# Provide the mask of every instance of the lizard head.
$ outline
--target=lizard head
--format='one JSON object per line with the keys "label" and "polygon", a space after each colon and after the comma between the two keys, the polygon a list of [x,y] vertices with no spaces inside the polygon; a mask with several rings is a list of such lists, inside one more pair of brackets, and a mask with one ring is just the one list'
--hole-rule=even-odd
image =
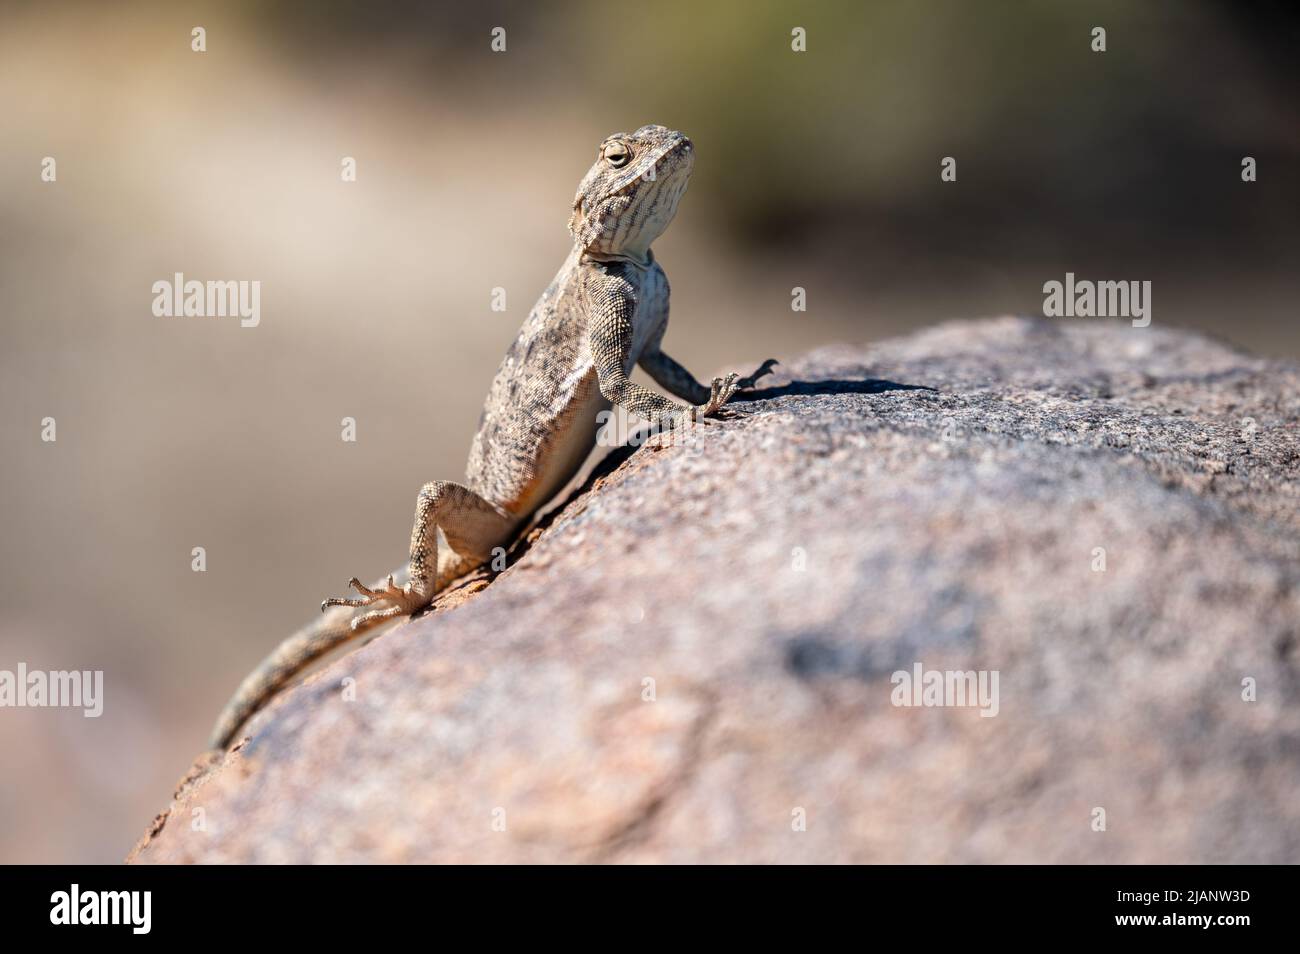
{"label": "lizard head", "polygon": [[597,159],[578,187],[569,227],[577,242],[588,252],[600,255],[618,255],[644,258],[651,243],[668,227],[689,181],[694,159],[692,142],[682,133],[657,125],[645,125],[632,134],[616,133],[599,144]]}

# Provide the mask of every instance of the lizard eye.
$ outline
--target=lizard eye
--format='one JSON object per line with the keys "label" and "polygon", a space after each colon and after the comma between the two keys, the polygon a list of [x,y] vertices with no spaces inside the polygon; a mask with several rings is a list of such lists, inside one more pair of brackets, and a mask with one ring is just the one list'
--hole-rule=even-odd
{"label": "lizard eye", "polygon": [[627,164],[631,157],[631,153],[623,143],[619,142],[614,142],[605,146],[602,153],[603,158],[611,165],[617,168],[621,167]]}

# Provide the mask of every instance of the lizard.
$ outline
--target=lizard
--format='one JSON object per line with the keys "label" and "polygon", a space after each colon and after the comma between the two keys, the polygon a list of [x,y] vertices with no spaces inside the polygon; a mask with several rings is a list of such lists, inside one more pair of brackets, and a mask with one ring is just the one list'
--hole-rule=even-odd
{"label": "lizard", "polygon": [[[750,388],[778,362],[770,358],[743,379],[735,371],[704,385],[662,349],[669,313],[669,284],[650,247],[672,221],[694,166],[694,145],[685,134],[659,125],[645,125],[631,133],[614,133],[599,144],[596,160],[579,184],[569,222],[573,245],[561,268],[529,314],[492,381],[470,451],[464,483],[439,480],[424,484],[418,494],[407,563],[372,587],[350,579],[357,596],[324,599],[321,617],[286,639],[245,678],[215,724],[209,743],[211,750],[228,749],[247,719],[311,663],[376,625],[422,612],[448,584],[490,561],[494,548],[503,547],[573,478],[596,443],[599,418],[615,404],[661,430],[707,423],[738,391]],[[637,365],[679,402],[629,380]]]}

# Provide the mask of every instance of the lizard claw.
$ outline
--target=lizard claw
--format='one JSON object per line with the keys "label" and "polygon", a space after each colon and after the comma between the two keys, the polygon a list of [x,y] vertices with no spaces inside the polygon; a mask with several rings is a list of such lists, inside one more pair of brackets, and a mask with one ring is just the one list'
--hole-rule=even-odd
{"label": "lizard claw", "polygon": [[749,376],[742,378],[735,372],[713,379],[708,401],[702,405],[685,407],[675,414],[672,426],[677,427],[696,423],[711,424],[710,417],[725,419],[730,415],[720,412],[725,404],[739,391],[752,388],[759,379],[771,373],[774,366],[778,364],[777,359],[767,359]]}
{"label": "lizard claw", "polygon": [[328,598],[321,603],[322,612],[332,606],[359,607],[369,606],[382,601],[391,602],[392,606],[360,615],[352,620],[351,627],[356,630],[368,627],[371,623],[400,616],[412,615],[428,603],[428,598],[421,593],[409,582],[401,586],[397,586],[391,573],[382,588],[372,589],[364,585],[354,576],[348,584],[360,594],[360,598]]}
{"label": "lizard claw", "polygon": [[714,378],[712,382],[710,399],[706,404],[697,409],[697,418],[709,416],[721,408],[739,389],[738,379],[739,375],[733,371],[724,378]]}
{"label": "lizard claw", "polygon": [[776,359],[767,359],[750,375],[737,382],[738,390],[745,390],[752,389],[759,379],[771,373],[773,368],[779,363]]}
{"label": "lizard claw", "polygon": [[715,415],[722,407],[739,389],[738,374],[733,371],[724,378],[713,378],[709,399],[705,404],[696,406],[685,406],[674,416],[673,427],[697,424],[709,424],[714,422],[707,420],[711,415]]}

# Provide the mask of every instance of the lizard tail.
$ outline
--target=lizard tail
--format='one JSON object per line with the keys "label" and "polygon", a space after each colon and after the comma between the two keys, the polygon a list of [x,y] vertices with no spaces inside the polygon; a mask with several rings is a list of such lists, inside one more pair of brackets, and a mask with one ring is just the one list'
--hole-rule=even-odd
{"label": "lizard tail", "polygon": [[[279,644],[242,682],[219,716],[209,739],[209,749],[223,750],[227,748],[250,717],[262,708],[291,680],[313,662],[373,627],[352,629],[352,619],[372,608],[333,607],[312,623],[305,626]],[[395,581],[405,583],[408,569],[404,566],[393,574]],[[387,578],[374,584],[379,589]]]}

